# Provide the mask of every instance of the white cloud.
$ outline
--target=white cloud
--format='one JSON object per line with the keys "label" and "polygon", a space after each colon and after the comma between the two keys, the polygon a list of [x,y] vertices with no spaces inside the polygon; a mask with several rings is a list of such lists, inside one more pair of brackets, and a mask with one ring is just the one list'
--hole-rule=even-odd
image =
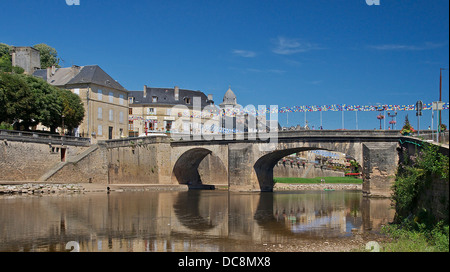
{"label": "white cloud", "polygon": [[277,37],[279,38],[272,40],[276,47],[271,51],[277,54],[285,55],[289,55],[297,53],[306,52],[308,51],[322,49],[318,45],[308,42],[302,41],[298,39],[294,39],[282,37]]}
{"label": "white cloud", "polygon": [[251,68],[233,67],[229,67],[229,69],[235,70],[240,72],[241,73],[245,74],[250,73],[258,73],[277,74],[281,74],[279,75],[286,73],[286,71],[285,70],[277,69],[267,69]]}
{"label": "white cloud", "polygon": [[256,53],[252,51],[244,50],[240,50],[236,49],[232,51],[232,53],[238,56],[244,57],[247,58],[252,58],[256,56]]}
{"label": "white cloud", "polygon": [[367,46],[372,49],[381,50],[399,50],[416,51],[427,50],[439,48],[446,45],[444,44],[446,43],[441,43],[425,42],[424,44],[420,45],[416,45],[396,44],[391,44],[371,45]]}

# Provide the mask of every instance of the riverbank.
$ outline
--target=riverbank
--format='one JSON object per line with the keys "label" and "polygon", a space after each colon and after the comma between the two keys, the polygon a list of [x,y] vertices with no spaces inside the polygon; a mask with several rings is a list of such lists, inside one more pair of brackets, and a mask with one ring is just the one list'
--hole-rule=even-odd
{"label": "riverbank", "polygon": [[[16,181],[12,182],[2,181],[0,184],[0,194],[27,194],[31,195],[38,194],[78,193],[101,192],[113,192],[136,191],[185,191],[190,189],[184,185],[171,185],[149,184],[105,184],[83,183],[58,184],[54,183],[47,183],[27,181],[20,182]],[[300,191],[311,190],[316,191],[329,190],[333,191],[346,190],[362,190],[362,184],[330,183],[296,183],[292,184],[288,183],[275,183],[273,191]],[[227,186],[219,185],[215,186],[216,190],[227,190]]]}
{"label": "riverbank", "polygon": [[362,190],[362,184],[357,184],[335,183],[310,183],[312,184],[304,183],[299,184],[297,183],[293,184],[285,183],[276,183],[273,190],[276,191],[292,191],[315,190],[321,190],[319,191],[326,190]]}
{"label": "riverbank", "polygon": [[84,183],[71,183],[67,184],[55,183],[47,183],[28,181],[0,181],[0,195],[5,194],[26,194],[28,195],[45,194],[81,193],[100,192],[112,192],[135,191],[184,191],[188,190],[188,187],[183,185],[170,185],[148,184],[106,184]]}
{"label": "riverbank", "polygon": [[383,244],[391,241],[392,240],[383,235],[374,233],[356,233],[349,237],[331,238],[316,239],[306,240],[300,244],[301,243],[273,243],[263,244],[254,249],[255,251],[272,252],[360,252],[371,251],[366,249],[366,245],[380,245],[381,248]]}

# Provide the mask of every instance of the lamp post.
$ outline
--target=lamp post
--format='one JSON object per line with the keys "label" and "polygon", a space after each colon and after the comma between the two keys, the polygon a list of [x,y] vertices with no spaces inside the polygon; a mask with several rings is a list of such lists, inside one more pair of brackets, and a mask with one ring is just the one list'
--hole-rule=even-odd
{"label": "lamp post", "polygon": [[380,130],[382,130],[381,120],[383,120],[384,119],[384,115],[383,115],[380,113],[377,117],[378,120],[379,118],[380,122]]}
{"label": "lamp post", "polygon": [[377,119],[381,120],[380,121],[380,130],[382,130],[381,121],[382,120],[385,118],[384,114],[381,113],[382,110],[384,113],[385,107],[381,105],[378,102],[377,105],[379,105],[375,107],[376,110],[380,112],[378,116],[377,115]]}
{"label": "lamp post", "polygon": [[397,114],[396,110],[392,115],[389,111],[388,114],[388,116],[392,118],[392,119],[389,123],[393,126],[391,126],[392,131],[394,128],[394,124],[396,124],[396,121],[394,119],[397,115]]}
{"label": "lamp post", "polygon": [[65,115],[64,114],[60,117],[62,117],[62,134],[60,135],[64,136],[64,121]]}
{"label": "lamp post", "polygon": [[[440,78],[439,95],[439,102],[437,103],[441,103],[442,99],[442,70],[447,70],[444,68],[440,68]],[[439,110],[439,116],[438,114],[439,123],[437,131],[438,131],[438,142],[440,141],[441,123],[441,110]]]}

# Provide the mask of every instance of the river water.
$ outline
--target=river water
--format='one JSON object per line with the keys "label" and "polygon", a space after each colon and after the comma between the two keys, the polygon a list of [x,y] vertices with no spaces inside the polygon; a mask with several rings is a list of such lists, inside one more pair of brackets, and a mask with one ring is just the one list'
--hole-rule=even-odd
{"label": "river water", "polygon": [[72,194],[33,196],[25,195],[0,195],[0,251],[16,252],[21,251],[68,251],[79,246],[80,252],[205,252],[255,251],[266,245],[292,243],[298,244],[326,239],[347,239],[356,233],[378,232],[382,225],[392,221],[394,212],[388,199],[371,199],[363,197],[360,191],[307,191],[260,193],[242,193],[215,190],[211,191],[152,191]]}

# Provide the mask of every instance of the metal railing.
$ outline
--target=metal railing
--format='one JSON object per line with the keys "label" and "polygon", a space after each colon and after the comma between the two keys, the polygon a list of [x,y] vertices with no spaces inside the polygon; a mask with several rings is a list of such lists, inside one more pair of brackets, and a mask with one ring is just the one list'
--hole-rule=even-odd
{"label": "metal railing", "polygon": [[26,131],[4,130],[0,129],[0,140],[14,141],[29,142],[41,143],[50,144],[67,145],[86,146],[90,145],[90,139],[86,138],[53,134],[33,132]]}

